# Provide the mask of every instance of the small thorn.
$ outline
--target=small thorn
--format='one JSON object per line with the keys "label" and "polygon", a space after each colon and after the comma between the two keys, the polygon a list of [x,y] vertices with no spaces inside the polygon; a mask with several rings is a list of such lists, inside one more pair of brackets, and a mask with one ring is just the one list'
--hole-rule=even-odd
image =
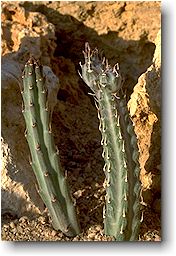
{"label": "small thorn", "polygon": [[48,177],[49,176],[49,172],[47,170],[44,174],[45,177]]}
{"label": "small thorn", "polygon": [[102,136],[101,143],[101,145],[104,145],[104,136]]}
{"label": "small thorn", "polygon": [[98,109],[97,113],[98,111],[98,119],[100,120],[101,119],[100,112]]}
{"label": "small thorn", "polygon": [[104,56],[102,60],[102,65],[106,64],[105,63],[106,59]]}
{"label": "small thorn", "polygon": [[126,216],[125,209],[124,207],[122,216],[125,218]]}
{"label": "small thorn", "polygon": [[95,105],[98,110],[99,110],[99,108],[97,102],[95,100]]}
{"label": "small thorn", "polygon": [[115,100],[115,99],[113,95],[111,97],[112,102],[113,101]]}
{"label": "small thorn", "polygon": [[103,184],[103,188],[106,189],[107,184],[106,181],[106,179]]}
{"label": "small thorn", "polygon": [[36,127],[37,125],[36,121],[35,123],[32,124],[32,128]]}
{"label": "small thorn", "polygon": [[127,201],[127,196],[125,192],[124,201]]}
{"label": "small thorn", "polygon": [[103,148],[102,156],[104,159],[105,155],[105,149]]}
{"label": "small thorn", "polygon": [[36,79],[36,82],[38,82],[38,79]]}
{"label": "small thorn", "polygon": [[107,187],[110,187],[110,181],[107,182]]}
{"label": "small thorn", "polygon": [[110,197],[108,197],[107,203],[110,204],[111,202]]}
{"label": "small thorn", "polygon": [[121,227],[120,234],[123,234],[123,224]]}
{"label": "small thorn", "polygon": [[76,206],[76,200],[77,199],[73,198],[72,197],[73,205]]}
{"label": "small thorn", "polygon": [[30,100],[29,106],[32,107],[34,106],[33,102],[31,101]]}
{"label": "small thorn", "polygon": [[[83,79],[83,78],[79,70],[78,71],[79,76]],[[82,69],[82,66],[81,61],[79,64]]]}
{"label": "small thorn", "polygon": [[44,79],[42,77],[38,79],[38,81],[42,81]]}
{"label": "small thorn", "polygon": [[101,118],[100,120],[99,127],[100,133],[102,131],[102,127]]}
{"label": "small thorn", "polygon": [[107,137],[105,137],[104,140],[104,145],[107,146]]}
{"label": "small thorn", "polygon": [[[93,71],[92,69],[88,68],[87,72],[90,73],[94,72]],[[89,63],[89,65],[90,65],[90,64]]]}
{"label": "small thorn", "polygon": [[107,172],[110,173],[111,169],[110,171],[110,167],[111,165],[109,161],[108,164]]}
{"label": "small thorn", "polygon": [[103,171],[106,172],[106,167],[107,165],[106,162],[103,168]]}
{"label": "small thorn", "polygon": [[57,146],[56,147],[56,154],[59,155],[59,150]]}
{"label": "small thorn", "polygon": [[99,102],[95,94],[93,95],[94,99],[94,102],[99,103]]}
{"label": "small thorn", "polygon": [[104,207],[103,212],[103,217],[105,220],[106,216],[106,209]]}
{"label": "small thorn", "polygon": [[119,63],[116,63],[113,68],[115,72],[116,71],[119,70]]}
{"label": "small thorn", "polygon": [[116,94],[114,94],[115,98],[119,100],[121,98]]}
{"label": "small thorn", "polygon": [[128,178],[126,174],[125,180],[126,184],[128,182]]}
{"label": "small thorn", "polygon": [[24,136],[27,137],[27,128],[24,133]]}
{"label": "small thorn", "polygon": [[122,146],[122,152],[125,152],[125,143],[123,139]]}
{"label": "small thorn", "polygon": [[41,148],[39,144],[36,145],[36,150],[39,151],[41,150]]}
{"label": "small thorn", "polygon": [[119,128],[120,124],[120,116],[118,114],[117,119],[117,125]]}
{"label": "small thorn", "polygon": [[48,102],[46,102],[45,111],[48,112]]}
{"label": "small thorn", "polygon": [[109,67],[108,60],[107,58],[106,60],[106,68],[108,68]]}
{"label": "small thorn", "polygon": [[103,94],[103,91],[100,87],[100,94]]}
{"label": "small thorn", "polygon": [[22,77],[23,80],[25,76],[24,75],[20,76]]}
{"label": "small thorn", "polygon": [[48,131],[51,135],[52,131],[51,123],[49,125],[49,129]]}
{"label": "small thorn", "polygon": [[143,218],[144,220],[143,215],[143,210],[142,212],[140,222],[143,222]]}
{"label": "small thorn", "polygon": [[22,113],[24,113],[25,112],[23,100],[22,102]]}
{"label": "small thorn", "polygon": [[114,117],[115,116],[116,119],[118,117],[117,110],[116,108],[115,113]]}
{"label": "small thorn", "polygon": [[88,92],[88,94],[94,97],[96,96],[95,93],[92,93]]}
{"label": "small thorn", "polygon": [[29,164],[32,165],[31,155],[30,157],[29,155]]}
{"label": "small thorn", "polygon": [[56,196],[52,196],[51,202],[54,203],[58,200],[57,199]]}
{"label": "small thorn", "polygon": [[31,76],[32,74],[32,72],[28,72],[28,75]]}
{"label": "small thorn", "polygon": [[65,171],[65,176],[66,180],[68,176],[68,171],[66,169]]}
{"label": "small thorn", "polygon": [[33,86],[31,84],[29,87],[29,90],[32,90],[33,88]]}
{"label": "small thorn", "polygon": [[103,128],[102,132],[105,133],[106,129],[104,124],[103,126]]}
{"label": "small thorn", "polygon": [[124,168],[128,167],[127,166],[125,159],[124,162]]}
{"label": "small thorn", "polygon": [[119,139],[122,139],[122,135],[120,129],[119,130]]}
{"label": "small thorn", "polygon": [[64,231],[66,234],[69,230],[69,229],[68,226]]}

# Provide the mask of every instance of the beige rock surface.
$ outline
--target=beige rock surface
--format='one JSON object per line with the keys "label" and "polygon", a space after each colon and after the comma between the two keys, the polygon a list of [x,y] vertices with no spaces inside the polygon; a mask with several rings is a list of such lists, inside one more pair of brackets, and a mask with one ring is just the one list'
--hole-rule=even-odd
{"label": "beige rock surface", "polygon": [[[29,12],[25,10],[22,6],[20,6],[18,2],[2,2],[2,19],[1,17],[2,23],[2,55],[10,53],[13,51],[18,52],[20,47],[23,52],[21,58],[24,58],[23,62],[26,62],[26,55],[30,53],[34,55],[36,59],[41,59],[43,65],[47,65],[50,66],[50,60],[52,56],[56,46],[55,41],[55,30],[54,25],[48,22],[45,15],[37,12]],[[22,60],[20,58],[20,63]],[[26,54],[25,56],[24,51]]]}
{"label": "beige rock surface", "polygon": [[[160,170],[156,167],[160,164],[161,144],[161,118],[160,114],[161,104],[161,31],[159,31],[157,35],[155,43],[156,47],[153,59],[152,65],[148,68],[146,72],[139,77],[138,82],[135,86],[130,101],[129,99],[128,105],[130,113],[135,124],[135,130],[138,135],[139,141],[140,155],[140,163],[142,168],[141,175],[144,189],[151,188],[152,190],[152,184],[154,179],[156,179],[156,175],[160,175]],[[158,183],[158,190],[160,187],[160,183]],[[156,185],[155,188],[156,191]]]}

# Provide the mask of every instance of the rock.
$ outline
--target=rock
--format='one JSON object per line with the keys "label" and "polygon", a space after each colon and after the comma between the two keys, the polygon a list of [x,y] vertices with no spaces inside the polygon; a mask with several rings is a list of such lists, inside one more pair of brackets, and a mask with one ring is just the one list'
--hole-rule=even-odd
{"label": "rock", "polygon": [[153,208],[156,213],[161,213],[161,199],[158,198],[154,200],[156,201],[153,202]]}
{"label": "rock", "polygon": [[[20,6],[18,2],[13,2],[9,3],[4,1],[2,4],[2,54],[3,56],[8,53],[20,51],[19,50],[20,47],[24,52],[33,54],[37,59],[41,59],[43,65],[50,65],[50,60],[53,56],[54,51],[56,47],[55,38],[56,40],[55,33],[55,29],[54,25],[48,22],[46,17],[42,14],[37,12],[29,12],[25,10],[22,6]],[[28,60],[20,58],[18,61],[24,63]]]}
{"label": "rock", "polygon": [[152,181],[152,188],[153,192],[158,193],[162,192],[161,191],[161,174],[155,174],[154,176],[153,174]]}
{"label": "rock", "polygon": [[148,205],[146,206],[151,206],[151,202],[153,201],[153,194],[151,190],[149,189],[145,189],[147,190],[143,190],[142,193],[142,197],[144,204]]}
{"label": "rock", "polygon": [[152,187],[151,178],[152,174],[157,167],[161,161],[160,157],[161,141],[161,132],[160,101],[161,97],[160,93],[161,89],[161,33],[159,30],[157,37],[155,41],[156,47],[153,59],[152,65],[148,68],[146,72],[139,77],[138,82],[135,86],[132,94],[130,99],[128,103],[129,111],[135,125],[135,131],[139,138],[138,143],[140,151],[140,164],[142,169],[141,172],[141,178],[144,189]]}
{"label": "rock", "polygon": [[[2,3],[2,9],[3,17],[2,21],[3,27],[3,37],[6,47],[9,42],[14,42],[7,47],[2,49],[2,53],[1,74],[2,102],[2,176],[1,180],[2,194],[2,213],[10,212],[19,217],[24,215],[31,216],[38,214],[44,209],[44,205],[36,189],[36,180],[29,162],[29,150],[24,136],[25,126],[24,120],[21,111],[22,99],[20,91],[20,86],[22,85],[22,81],[21,77],[25,62],[26,62],[30,51],[36,58],[40,58],[42,63],[50,64],[50,59],[53,53],[55,45],[54,41],[54,26],[48,22],[45,16],[39,13],[28,13],[15,2],[13,3]],[[50,67],[44,66],[43,71],[45,77],[46,75],[46,86],[48,89],[48,98],[51,114],[57,102],[57,95],[59,88],[59,79],[55,76]],[[5,29],[10,31],[5,33]],[[7,36],[11,35],[11,39]],[[13,52],[9,52],[12,50],[16,50]],[[9,26],[6,27],[7,22]]]}

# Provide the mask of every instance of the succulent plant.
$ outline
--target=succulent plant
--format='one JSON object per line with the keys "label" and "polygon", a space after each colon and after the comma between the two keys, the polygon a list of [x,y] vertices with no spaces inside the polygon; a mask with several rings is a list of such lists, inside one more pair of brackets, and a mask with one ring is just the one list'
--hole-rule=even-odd
{"label": "succulent plant", "polygon": [[23,87],[21,91],[22,97],[23,97],[24,107],[22,111],[25,119],[26,125],[25,137],[26,137],[31,153],[31,164],[37,180],[39,189],[39,193],[48,210],[51,217],[53,226],[56,230],[60,230],[68,236],[74,236],[80,233],[79,225],[77,219],[75,207],[68,188],[67,179],[61,167],[59,159],[59,152],[55,145],[50,123],[49,108],[47,105],[47,89],[45,86],[42,67],[32,56],[26,64],[24,70],[22,78],[23,78]]}
{"label": "succulent plant", "polygon": [[105,161],[104,170],[106,179],[104,184],[106,188],[106,201],[103,213],[105,234],[112,236],[118,241],[133,241],[138,240],[138,235],[140,224],[141,215],[140,210],[140,199],[141,185],[139,177],[140,172],[139,161],[139,153],[137,143],[137,139],[133,128],[133,124],[129,116],[126,101],[121,89],[122,81],[118,64],[117,64],[112,68],[104,57],[100,59],[99,54],[97,49],[91,52],[89,44],[85,43],[85,51],[83,51],[85,62],[82,66],[80,62],[81,72],[80,76],[93,92],[93,95],[98,112],[98,116],[100,123],[99,128],[102,135],[102,139],[101,143],[103,147],[103,151],[102,155]]}

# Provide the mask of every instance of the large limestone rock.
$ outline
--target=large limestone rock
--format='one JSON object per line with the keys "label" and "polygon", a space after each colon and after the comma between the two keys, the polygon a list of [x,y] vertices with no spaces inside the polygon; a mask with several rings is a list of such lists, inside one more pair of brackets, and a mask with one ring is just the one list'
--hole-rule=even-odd
{"label": "large limestone rock", "polygon": [[[135,130],[139,140],[140,157],[141,171],[141,179],[143,184],[144,190],[151,189],[149,193],[146,193],[146,198],[147,204],[153,200],[153,193],[160,195],[160,173],[161,153],[160,155],[161,147],[161,118],[160,113],[161,103],[161,94],[160,96],[161,88],[161,31],[159,31],[155,42],[156,46],[152,65],[148,68],[146,72],[140,76],[128,103],[130,114],[135,124]],[[145,198],[145,192],[144,195]]]}
{"label": "large limestone rock", "polygon": [[26,62],[26,56],[29,52],[35,56],[35,58],[40,59],[44,65],[50,66],[50,61],[53,56],[54,51],[56,46],[55,39],[56,39],[55,34],[55,28],[53,24],[48,22],[46,17],[42,14],[37,12],[27,12],[24,8],[20,6],[19,2],[3,2],[1,6],[2,8],[2,13],[1,17],[2,23],[2,53],[3,57],[6,54],[19,51],[19,47],[23,53],[20,55],[18,55],[20,62]]}

